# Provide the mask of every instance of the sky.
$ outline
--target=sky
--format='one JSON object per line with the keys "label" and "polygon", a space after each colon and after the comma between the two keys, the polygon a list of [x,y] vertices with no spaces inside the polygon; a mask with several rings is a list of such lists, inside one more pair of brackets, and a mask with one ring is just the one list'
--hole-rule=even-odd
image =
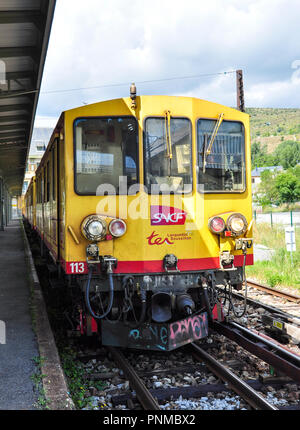
{"label": "sky", "polygon": [[[53,127],[62,111],[93,102],[129,96],[130,82],[136,82],[138,95],[181,95],[195,97],[231,106],[236,106],[236,88],[235,73],[223,73],[242,69],[244,76],[245,103],[247,107],[300,108],[300,0],[184,0],[57,0],[54,18],[45,66],[35,125]],[[194,77],[183,79],[172,78]]]}

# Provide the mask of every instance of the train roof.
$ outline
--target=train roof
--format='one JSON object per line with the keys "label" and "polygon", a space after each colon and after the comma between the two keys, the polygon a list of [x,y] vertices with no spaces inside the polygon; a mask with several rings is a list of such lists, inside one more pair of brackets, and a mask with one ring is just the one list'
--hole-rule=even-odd
{"label": "train roof", "polygon": [[[194,97],[179,96],[161,95],[142,95],[136,97],[137,105],[143,106],[143,104],[147,104],[155,101],[159,101],[166,105],[168,103],[173,104],[179,101],[188,104],[200,104],[205,105],[220,111],[225,110],[233,115],[233,116],[237,113],[248,118],[249,118],[249,114],[242,112],[237,109],[224,105],[214,102]],[[116,105],[121,104],[125,104],[129,107],[132,101],[129,96],[124,98],[111,99],[76,107],[65,111],[64,112],[65,114],[74,112],[79,113],[79,111],[84,113],[90,109],[99,106],[114,104]]]}
{"label": "train roof", "polygon": [[[216,116],[216,112],[226,112],[230,118],[236,118],[236,120],[248,120],[250,115],[233,108],[213,102],[193,97],[157,95],[144,95],[136,97],[137,106],[137,110],[142,107],[148,105],[147,111],[150,111],[153,104],[160,107],[161,111],[178,104],[179,101],[182,106],[198,107],[202,105],[206,110]],[[131,106],[132,101],[130,97],[107,100],[81,106],[67,110],[62,112],[49,140],[49,142],[43,157],[36,171],[36,175],[39,173],[42,162],[46,155],[49,151],[50,147],[49,143],[53,141],[55,137],[59,134],[63,127],[65,115],[76,117],[89,116],[93,116],[96,107],[107,107],[110,111],[117,106],[123,106],[127,112],[128,115],[133,113]],[[211,118],[214,117],[208,114],[207,117]]]}

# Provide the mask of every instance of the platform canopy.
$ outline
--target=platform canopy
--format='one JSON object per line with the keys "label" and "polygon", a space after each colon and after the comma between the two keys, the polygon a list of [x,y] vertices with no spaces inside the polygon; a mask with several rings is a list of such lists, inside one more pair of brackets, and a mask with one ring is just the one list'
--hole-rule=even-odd
{"label": "platform canopy", "polygon": [[22,191],[22,186],[30,144],[44,66],[56,1],[52,0],[0,0],[0,174],[6,187],[11,195],[20,195]]}

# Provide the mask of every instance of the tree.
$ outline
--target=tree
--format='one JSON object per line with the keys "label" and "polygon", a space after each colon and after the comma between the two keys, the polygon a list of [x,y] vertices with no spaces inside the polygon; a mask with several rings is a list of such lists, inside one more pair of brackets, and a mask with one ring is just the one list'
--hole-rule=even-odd
{"label": "tree", "polygon": [[284,169],[288,169],[289,167],[293,167],[300,163],[300,143],[295,141],[285,141],[281,143],[280,143],[276,149],[274,153],[274,159],[275,165],[281,165]]}
{"label": "tree", "polygon": [[272,154],[268,154],[267,151],[267,147],[266,145],[260,146],[262,145],[258,142],[254,142],[251,146],[251,162],[253,167],[257,167],[270,166],[274,165],[274,158]]}
{"label": "tree", "polygon": [[293,168],[289,170],[298,178],[299,182],[300,180],[300,165],[298,165]]}
{"label": "tree", "polygon": [[268,206],[285,204],[289,205],[298,201],[300,201],[300,166],[296,166],[295,168],[291,168],[285,172],[274,172],[266,170],[261,173],[261,182],[258,187],[256,195],[254,197],[255,202],[264,207]]}
{"label": "tree", "polygon": [[254,201],[260,205],[264,207],[269,206],[275,204],[278,200],[278,191],[275,184],[276,172],[275,173],[269,170],[266,170],[261,173],[261,181],[258,186],[257,191],[254,197]]}
{"label": "tree", "polygon": [[277,192],[277,204],[287,203],[285,204],[289,205],[296,202],[300,199],[300,179],[294,174],[289,171],[278,174],[275,178],[275,188]]}

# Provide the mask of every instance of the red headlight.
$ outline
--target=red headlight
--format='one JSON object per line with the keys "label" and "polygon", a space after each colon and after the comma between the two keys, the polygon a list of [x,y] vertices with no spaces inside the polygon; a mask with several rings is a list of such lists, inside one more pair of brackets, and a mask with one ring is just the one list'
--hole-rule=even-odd
{"label": "red headlight", "polygon": [[111,221],[111,223],[109,225],[109,230],[112,236],[116,237],[120,237],[124,235],[126,231],[126,225],[124,221],[119,219],[118,219]]}
{"label": "red headlight", "polygon": [[220,217],[214,217],[209,220],[209,228],[213,233],[218,234],[222,233],[224,231],[225,227],[225,221]]}

